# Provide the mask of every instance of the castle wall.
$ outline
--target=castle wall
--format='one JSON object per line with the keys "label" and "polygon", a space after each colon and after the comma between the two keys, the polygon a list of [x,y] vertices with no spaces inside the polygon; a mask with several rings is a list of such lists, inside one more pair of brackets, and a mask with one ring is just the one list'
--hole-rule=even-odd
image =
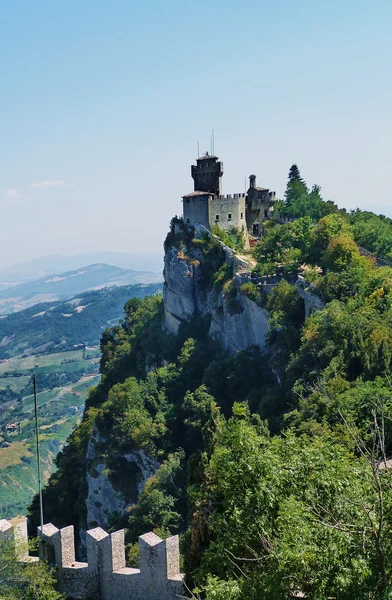
{"label": "castle wall", "polygon": [[209,214],[208,201],[209,197],[208,195],[200,196],[193,196],[189,195],[192,197],[183,197],[183,213],[184,223],[190,225],[194,226],[195,223],[200,223],[206,227],[209,227]]}
{"label": "castle wall", "polygon": [[210,199],[209,204],[209,226],[211,227],[215,224],[217,224],[225,230],[229,230],[234,227],[241,230],[242,228],[246,229],[246,217],[245,194],[235,194],[231,195],[216,197]]}
{"label": "castle wall", "polygon": [[[164,540],[151,532],[139,537],[140,557],[140,569],[127,568],[125,560],[124,530],[115,532],[110,535],[100,528],[89,530],[86,535],[87,555],[87,562],[79,562],[75,560],[74,532],[73,525],[59,530],[50,523],[37,530],[39,536],[42,532],[45,546],[41,546],[41,551],[46,548],[46,556],[52,556],[56,567],[59,589],[70,599],[92,598],[99,594],[100,600],[175,600],[183,596],[183,577],[180,573],[179,560],[179,542],[177,535]],[[27,527],[3,520],[0,523],[0,543],[11,536],[19,539],[22,535],[27,545]],[[29,556],[17,557],[23,563],[31,560]]]}

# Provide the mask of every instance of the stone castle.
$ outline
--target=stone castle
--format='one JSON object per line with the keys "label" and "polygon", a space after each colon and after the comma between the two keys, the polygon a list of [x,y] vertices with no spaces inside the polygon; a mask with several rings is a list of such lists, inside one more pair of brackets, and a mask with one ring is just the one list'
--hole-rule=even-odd
{"label": "stone castle", "polygon": [[208,151],[204,156],[198,158],[195,165],[191,166],[191,174],[194,181],[194,191],[183,196],[183,214],[184,224],[193,226],[198,223],[209,229],[216,224],[226,230],[233,228],[242,229],[256,238],[262,233],[262,222],[271,217],[276,197],[276,193],[266,188],[256,187],[256,175],[249,175],[250,184],[247,193],[238,193],[230,195],[222,195],[223,163],[215,156],[209,155]]}
{"label": "stone castle", "polygon": [[[52,523],[43,526],[43,532],[38,527],[38,534],[43,540],[40,551],[45,553],[45,558],[56,570],[59,588],[69,599],[132,600],[175,600],[184,596],[183,577],[180,573],[179,539],[176,535],[164,540],[151,532],[139,537],[140,561],[140,569],[126,568],[124,530],[109,534],[99,527],[86,532],[87,562],[80,562],[75,560],[74,529],[72,525],[58,530]],[[0,520],[0,546],[8,540],[15,543],[15,559],[25,563],[39,561],[39,557],[31,557],[28,553],[27,520],[23,518],[9,520]]]}

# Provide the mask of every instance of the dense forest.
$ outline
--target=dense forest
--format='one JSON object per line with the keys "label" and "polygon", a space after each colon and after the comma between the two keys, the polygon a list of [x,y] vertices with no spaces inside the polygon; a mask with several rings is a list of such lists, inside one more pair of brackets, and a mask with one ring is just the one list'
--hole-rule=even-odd
{"label": "dense forest", "polygon": [[[137,565],[137,536],[151,530],[163,536],[180,532],[187,583],[193,597],[211,600],[284,600],[302,591],[308,599],[367,600],[392,598],[392,475],[388,462],[392,441],[392,392],[391,385],[392,337],[392,267],[379,267],[369,252],[387,260],[392,259],[392,220],[359,210],[349,213],[322,199],[319,186],[307,187],[296,166],[291,167],[285,198],[277,204],[278,212],[294,219],[286,224],[266,223],[263,237],[253,251],[258,275],[299,272],[325,307],[305,318],[304,304],[296,288],[283,278],[267,296],[260,285],[249,280],[240,291],[268,311],[270,320],[269,354],[255,347],[230,356],[208,335],[209,321],[198,318],[181,325],[178,336],[168,336],[162,328],[163,302],[159,296],[128,300],[122,322],[104,332],[101,342],[101,381],[90,393],[82,423],[75,429],[57,460],[57,469],[44,492],[46,519],[62,526],[86,524],[86,449],[94,424],[105,433],[106,454],[114,458],[134,449],[144,449],[162,465],[146,484],[137,503],[126,517],[112,514],[111,528],[126,527],[129,565]],[[202,251],[205,280],[219,293],[226,272],[219,258],[219,243],[213,240],[170,239],[170,243],[194,244]],[[127,478],[113,459],[108,474],[114,481]],[[37,523],[37,500],[31,508],[32,525]]]}

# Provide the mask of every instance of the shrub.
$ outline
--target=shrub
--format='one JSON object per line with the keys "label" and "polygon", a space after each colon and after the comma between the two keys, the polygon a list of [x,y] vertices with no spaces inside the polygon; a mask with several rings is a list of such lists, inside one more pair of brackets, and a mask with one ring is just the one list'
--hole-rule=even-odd
{"label": "shrub", "polygon": [[218,293],[222,291],[226,283],[232,279],[233,275],[233,268],[226,263],[223,263],[216,273],[214,274],[213,279],[214,290]]}
{"label": "shrub", "polygon": [[227,231],[220,226],[216,224],[211,228],[211,233],[217,237],[221,240],[223,244],[234,250],[243,251],[245,246],[245,238],[244,229],[240,230],[234,227]]}
{"label": "shrub", "polygon": [[250,281],[241,285],[240,290],[241,294],[245,295],[246,296],[252,300],[255,301],[259,300],[259,291],[256,285]]}

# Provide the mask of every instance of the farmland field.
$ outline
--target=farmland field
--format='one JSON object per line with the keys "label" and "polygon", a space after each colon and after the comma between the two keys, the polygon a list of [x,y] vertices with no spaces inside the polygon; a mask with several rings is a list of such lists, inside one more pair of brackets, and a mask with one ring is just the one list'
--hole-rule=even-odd
{"label": "farmland field", "polygon": [[18,393],[29,383],[30,377],[26,375],[27,376],[22,376],[16,377],[12,376],[0,378],[0,390],[5,390],[8,386],[14,391]]}
{"label": "farmland field", "polygon": [[36,374],[38,390],[37,399],[40,429],[41,468],[46,479],[50,476],[56,456],[75,425],[81,418],[88,390],[99,381],[98,366],[98,349],[87,351],[79,350],[27,357],[17,356],[0,365],[0,518],[25,514],[27,508],[37,490],[37,468],[35,438],[34,403],[31,375]]}
{"label": "farmland field", "polygon": [[79,350],[60,352],[44,355],[36,355],[24,357],[14,357],[0,364],[0,374],[17,373],[26,371],[45,372],[53,372],[62,364],[62,370],[66,369],[68,365],[72,365],[74,369],[76,365],[80,365],[85,366],[89,360],[97,358],[97,351],[86,351],[81,349]]}
{"label": "farmland field", "polygon": [[161,283],[148,285],[130,285],[81,293],[75,298],[57,302],[47,302],[7,315],[0,315],[0,517],[10,518],[25,514],[37,489],[37,469],[32,375],[36,375],[42,472],[47,479],[55,467],[55,459],[75,425],[82,418],[85,402],[89,389],[99,381],[100,339],[105,328],[116,323],[122,318],[124,305],[131,298],[142,298],[147,295],[157,293],[161,288]]}

